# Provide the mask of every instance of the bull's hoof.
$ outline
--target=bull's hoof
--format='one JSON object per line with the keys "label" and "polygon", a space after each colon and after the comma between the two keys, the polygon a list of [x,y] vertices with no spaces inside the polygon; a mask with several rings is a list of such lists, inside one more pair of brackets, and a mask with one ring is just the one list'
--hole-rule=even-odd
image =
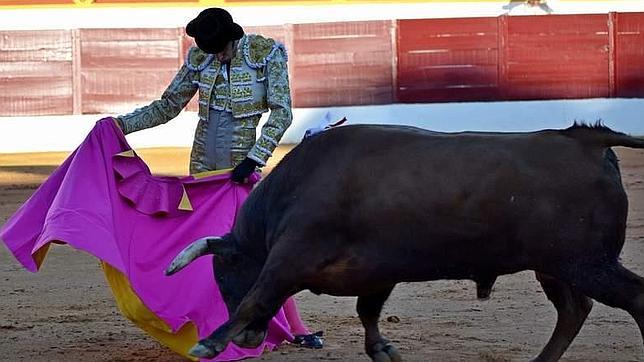
{"label": "bull's hoof", "polygon": [[485,301],[490,299],[491,291],[492,291],[491,288],[485,288],[477,287],[477,299],[481,301]]}
{"label": "bull's hoof", "polygon": [[322,338],[323,334],[323,331],[318,331],[312,334],[300,335],[295,335],[292,343],[306,348],[319,349],[323,348],[324,342]]}
{"label": "bull's hoof", "polygon": [[264,340],[267,332],[260,330],[244,330],[232,339],[233,343],[238,346],[244,348],[255,348],[259,346]]}
{"label": "bull's hoof", "polygon": [[374,354],[372,358],[372,362],[401,362],[402,358],[395,347],[391,345],[387,345],[384,349]]}
{"label": "bull's hoof", "polygon": [[201,358],[213,358],[215,355],[215,351],[199,343],[198,343],[190,349],[188,353],[192,356],[194,357]]}
{"label": "bull's hoof", "polygon": [[489,300],[494,284],[496,280],[496,277],[486,277],[475,280],[477,289],[477,299],[482,300]]}
{"label": "bull's hoof", "polygon": [[218,350],[215,348],[211,348],[199,342],[190,349],[188,353],[193,357],[211,359],[218,355],[224,349]]}
{"label": "bull's hoof", "polygon": [[402,358],[398,351],[393,345],[386,342],[385,345],[379,343],[373,348],[378,352],[374,352],[371,356],[373,362],[401,362]]}
{"label": "bull's hoof", "polygon": [[531,362],[545,362],[549,360],[546,359],[541,357],[541,356],[537,356],[532,358],[528,361]]}

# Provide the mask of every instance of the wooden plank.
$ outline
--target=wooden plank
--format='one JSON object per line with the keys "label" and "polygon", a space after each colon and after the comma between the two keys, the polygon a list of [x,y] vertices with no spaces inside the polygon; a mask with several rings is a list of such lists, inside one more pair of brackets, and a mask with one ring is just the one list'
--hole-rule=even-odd
{"label": "wooden plank", "polygon": [[355,50],[350,52],[316,53],[305,53],[301,54],[298,52],[296,56],[298,62],[302,64],[346,64],[348,63],[363,66],[376,66],[381,65],[386,66],[391,64],[391,59],[383,59],[384,56],[392,55],[387,51],[364,51],[356,52]]}
{"label": "wooden plank", "polygon": [[6,96],[21,97],[25,97],[36,96],[45,98],[50,97],[62,97],[66,96],[71,97],[71,84],[69,76],[60,76],[40,75],[42,76],[19,77],[0,78],[0,93]]}
{"label": "wooden plank", "polygon": [[440,37],[442,36],[449,37],[455,34],[469,34],[473,35],[480,34],[497,34],[495,25],[497,21],[495,17],[472,17],[470,18],[427,19],[409,19],[399,20],[399,30],[405,34],[405,38],[414,41],[422,40],[428,37]]}
{"label": "wooden plank", "polygon": [[72,105],[72,113],[76,115],[82,113],[82,109],[81,66],[81,45],[80,32],[77,28],[72,31]]}
{"label": "wooden plank", "polygon": [[508,48],[507,46],[508,38],[508,19],[509,15],[504,15],[497,18],[498,35],[497,68],[497,84],[498,86],[497,95],[499,99],[507,99],[508,95],[507,94],[508,87],[507,80],[508,69],[507,62],[508,56],[507,52]]}
{"label": "wooden plank", "polygon": [[32,77],[38,77],[61,76],[66,77],[71,76],[71,63],[66,61],[53,61],[49,62],[27,61],[22,62],[0,62],[0,78]]}
{"label": "wooden plank", "polygon": [[396,98],[403,102],[424,102],[466,100],[480,100],[491,99],[498,96],[498,22],[496,18],[465,18],[461,19],[436,19],[402,20],[398,22],[398,47],[397,54],[398,64],[397,71],[398,75]]}
{"label": "wooden plank", "polygon": [[40,115],[70,114],[72,110],[71,85],[71,68],[65,72],[61,72],[58,77],[45,73],[38,75],[33,74],[33,70],[28,71],[28,76],[18,76],[0,77],[0,113],[1,116]]}
{"label": "wooden plank", "polygon": [[400,78],[400,82],[406,86],[415,88],[422,87],[429,89],[438,89],[443,88],[450,89],[458,87],[460,88],[475,87],[483,85],[490,87],[496,87],[498,79],[497,72],[497,64],[488,66],[456,67],[451,69],[451,71],[444,68],[437,68],[433,69],[429,68],[419,69],[413,72],[408,72],[405,76]]}
{"label": "wooden plank", "polygon": [[489,101],[497,99],[497,87],[481,87],[459,88],[453,88],[446,92],[445,88],[437,89],[429,89],[427,88],[417,89],[400,86],[397,92],[400,102],[407,103],[417,103],[421,100],[426,100],[423,102],[447,102],[464,101],[474,99],[481,101]]}
{"label": "wooden plank", "polygon": [[615,40],[614,50],[615,86],[615,96],[620,97],[644,97],[644,13],[619,13],[614,15],[616,22],[614,26]]}
{"label": "wooden plank", "polygon": [[0,95],[0,104],[2,108],[0,111],[0,116],[33,116],[56,115],[61,115],[70,114],[72,106],[71,101],[71,97],[67,96],[49,96],[45,98],[37,96],[25,96],[17,97],[13,95]]}
{"label": "wooden plank", "polygon": [[83,89],[84,95],[103,94],[119,94],[126,97],[138,95],[158,98],[169,84],[175,74],[175,71],[157,71],[152,73],[148,71],[141,71],[125,69],[120,70],[102,71],[103,70],[91,71],[84,71],[82,75]]}
{"label": "wooden plank", "polygon": [[41,61],[71,61],[71,32],[67,30],[42,30],[40,31],[0,31],[0,62]]}
{"label": "wooden plank", "polygon": [[423,52],[402,54],[399,59],[400,65],[406,68],[427,67],[436,66],[434,67],[466,65],[496,65],[498,61],[497,49],[490,50],[480,49],[451,49],[443,52]]}
{"label": "wooden plank", "polygon": [[367,21],[361,22],[304,24],[291,25],[291,54],[296,54],[290,58],[289,64],[294,105],[300,107],[310,107],[352,104],[389,103],[394,99],[391,86],[393,50],[391,33],[392,29],[391,21]]}
{"label": "wooden plank", "polygon": [[114,113],[131,104],[141,102],[149,103],[159,98],[176,73],[181,63],[179,57],[183,47],[181,29],[176,27],[166,29],[81,29],[81,83],[83,104],[82,113]]}
{"label": "wooden plank", "polygon": [[504,93],[508,99],[544,99],[606,97],[610,96],[609,73],[609,51],[608,20],[607,15],[560,15],[529,17],[507,17],[507,35],[504,52],[506,66],[504,72]]}
{"label": "wooden plank", "polygon": [[83,41],[81,55],[83,58],[83,67],[89,67],[107,65],[118,67],[123,66],[130,67],[141,61],[163,61],[161,62],[173,61],[172,66],[176,66],[176,61],[179,51],[179,46],[176,39],[170,40],[162,40],[108,41]]}
{"label": "wooden plank", "polygon": [[300,99],[304,99],[303,103],[300,107],[314,107],[321,104],[331,104],[337,106],[345,106],[361,104],[385,104],[390,103],[391,91],[391,87],[381,87],[379,88],[364,88],[357,90],[345,90],[336,93],[330,92],[325,89],[310,89],[298,92]]}
{"label": "wooden plank", "polygon": [[[309,89],[324,89],[340,87],[342,89],[359,89],[367,87],[384,87],[382,88],[390,87],[390,85],[387,81],[388,77],[373,77],[372,79],[358,78],[359,77],[349,78],[341,76],[328,76],[323,80],[317,81],[307,78],[294,83],[291,87],[292,91],[297,92]],[[342,69],[341,72],[345,73],[347,69]],[[362,73],[366,75],[370,73]]]}
{"label": "wooden plank", "polygon": [[398,88],[398,66],[397,64],[399,60],[398,57],[399,46],[398,45],[398,20],[391,20],[389,25],[390,29],[390,39],[392,46],[392,61],[390,66],[391,68],[391,92],[392,102],[398,102],[396,91]]}
{"label": "wooden plank", "polygon": [[465,35],[440,38],[424,38],[425,42],[410,43],[407,39],[401,46],[401,51],[406,52],[422,50],[441,50],[460,49],[465,50],[469,49],[476,50],[495,50],[498,46],[498,41],[495,33],[494,36],[483,37]]}
{"label": "wooden plank", "polygon": [[132,112],[136,109],[149,104],[152,101],[148,97],[134,96],[127,98],[120,95],[112,94],[100,94],[84,98],[83,109],[83,113],[98,114],[102,113],[117,114],[124,114]]}
{"label": "wooden plank", "polygon": [[287,45],[287,31],[286,26],[280,25],[275,26],[244,26],[244,30],[246,34],[257,34],[266,37],[272,38],[283,44]]}
{"label": "wooden plank", "polygon": [[72,47],[71,32],[66,30],[43,30],[41,31],[0,31],[0,95],[0,115],[5,116],[30,115],[67,114],[72,113]]}
{"label": "wooden plank", "polygon": [[[384,34],[378,37],[370,37],[360,38],[354,37],[332,38],[304,39],[295,38],[293,41],[293,48],[298,50],[298,54],[319,54],[327,52],[337,53],[362,51],[363,52],[387,52],[391,51],[391,44],[388,42],[383,42],[384,38]],[[362,48],[356,49],[358,43]]]}
{"label": "wooden plank", "polygon": [[583,35],[596,32],[606,34],[607,32],[607,14],[584,14],[582,15],[560,15],[538,16],[511,16],[508,20],[508,32],[513,36],[543,36],[558,37],[566,35]]}
{"label": "wooden plank", "polygon": [[594,78],[598,77],[607,79],[608,62],[606,58],[594,63],[585,62],[577,64],[574,60],[555,64],[544,65],[544,62],[536,61],[527,61],[516,64],[510,64],[507,78],[520,77],[524,79],[533,77],[538,78],[542,78],[561,79],[561,77],[554,77],[553,74],[559,74],[565,78],[578,76]]}
{"label": "wooden plank", "polygon": [[102,41],[119,41],[138,40],[142,41],[165,40],[170,40],[175,39],[180,34],[181,30],[177,28],[103,28],[101,29],[80,29],[83,42]]}

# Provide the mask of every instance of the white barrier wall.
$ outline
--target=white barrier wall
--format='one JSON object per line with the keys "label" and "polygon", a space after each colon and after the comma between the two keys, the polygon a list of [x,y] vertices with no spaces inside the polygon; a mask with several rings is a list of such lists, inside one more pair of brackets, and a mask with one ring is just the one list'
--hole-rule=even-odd
{"label": "white barrier wall", "polygon": [[[576,120],[591,123],[601,119],[604,124],[616,130],[634,135],[644,135],[644,99],[586,99],[574,100],[456,103],[434,104],[394,104],[388,105],[295,109],[293,123],[283,138],[282,143],[296,143],[300,141],[306,129],[317,126],[328,114],[332,121],[346,116],[349,124],[367,123],[411,125],[442,132],[477,131],[501,131],[505,132],[530,131],[548,128],[566,128]],[[0,153],[54,151],[71,151],[78,146],[101,115],[85,115],[81,116],[15,117],[0,117]],[[175,119],[163,125],[126,136],[134,148],[153,147],[191,147],[197,117],[194,112],[184,112]]]}
{"label": "white barrier wall", "polygon": [[[329,112],[332,119],[346,116],[350,123],[377,123],[408,124],[435,130],[450,132],[468,130],[493,131],[527,131],[545,128],[565,128],[575,120],[595,121],[601,119],[613,129],[637,135],[644,135],[644,99],[587,99],[583,100],[426,104],[393,104],[389,105],[301,109],[294,109],[295,121],[283,139],[283,143],[297,143],[307,128],[315,126]],[[290,23],[350,21],[387,19],[496,16],[507,13],[509,1],[481,1],[416,3],[314,5],[298,6],[241,6],[228,8],[241,25],[274,25]],[[162,7],[142,8],[110,7],[106,8],[22,9],[0,11],[0,30],[76,29],[83,28],[182,27],[202,9],[195,7]],[[18,117],[0,117],[0,153],[73,150],[83,139],[100,115],[78,116]],[[134,147],[191,146],[197,116],[186,111],[176,119],[163,126],[129,135],[128,139]],[[548,4],[555,14],[594,13],[644,11],[644,1],[637,0],[613,1],[581,1],[549,0]],[[512,14],[535,13],[534,9],[519,8],[512,8]]]}

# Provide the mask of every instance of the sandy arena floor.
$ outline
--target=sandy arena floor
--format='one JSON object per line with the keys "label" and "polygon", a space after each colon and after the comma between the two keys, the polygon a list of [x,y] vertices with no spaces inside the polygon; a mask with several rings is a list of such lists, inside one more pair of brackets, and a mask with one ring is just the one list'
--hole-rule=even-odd
{"label": "sandy arena floor", "polygon": [[[0,361],[179,361],[183,359],[157,343],[123,317],[117,309],[96,259],[66,246],[53,246],[40,272],[32,274],[23,269],[4,247],[0,249]],[[473,281],[447,281],[399,285],[386,305],[382,316],[381,329],[386,336],[396,343],[406,361],[524,361],[537,354],[549,338],[555,322],[555,312],[529,271],[499,278],[490,301],[476,301]],[[368,361],[363,351],[362,328],[355,312],[355,298],[335,298],[302,292],[297,297],[302,315],[313,330],[325,330],[326,348],[314,351],[285,345],[275,352],[264,354],[262,361],[298,361],[315,360]],[[624,312],[596,303],[580,334],[564,356],[564,361],[635,361],[644,359],[644,346],[635,322]],[[4,222],[67,155],[60,153],[0,155],[0,224]],[[625,265],[644,277],[644,152],[618,148],[624,181],[630,201],[627,240],[622,256]],[[155,173],[187,174],[188,149],[151,149],[140,152]]]}

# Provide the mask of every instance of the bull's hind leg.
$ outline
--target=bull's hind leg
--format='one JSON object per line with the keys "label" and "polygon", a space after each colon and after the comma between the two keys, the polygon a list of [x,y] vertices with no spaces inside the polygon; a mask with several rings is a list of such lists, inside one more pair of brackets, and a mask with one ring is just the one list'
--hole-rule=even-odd
{"label": "bull's hind leg", "polygon": [[367,296],[358,296],[357,311],[361,321],[365,329],[365,351],[371,357],[373,361],[382,362],[398,362],[402,360],[399,354],[393,345],[387,340],[381,336],[378,326],[378,321],[384,304],[394,287],[392,286],[380,292]]}
{"label": "bull's hind leg", "polygon": [[617,263],[597,266],[588,268],[583,275],[579,275],[577,282],[577,286],[583,293],[596,300],[609,306],[626,310],[635,320],[641,332],[642,338],[644,338],[644,279]]}
{"label": "bull's hind leg", "polygon": [[534,361],[556,361],[561,357],[578,333],[587,317],[592,307],[592,300],[571,287],[570,285],[559,280],[540,273],[536,273],[536,277],[541,284],[546,295],[556,308],[557,312],[557,321],[555,329],[548,343]]}

